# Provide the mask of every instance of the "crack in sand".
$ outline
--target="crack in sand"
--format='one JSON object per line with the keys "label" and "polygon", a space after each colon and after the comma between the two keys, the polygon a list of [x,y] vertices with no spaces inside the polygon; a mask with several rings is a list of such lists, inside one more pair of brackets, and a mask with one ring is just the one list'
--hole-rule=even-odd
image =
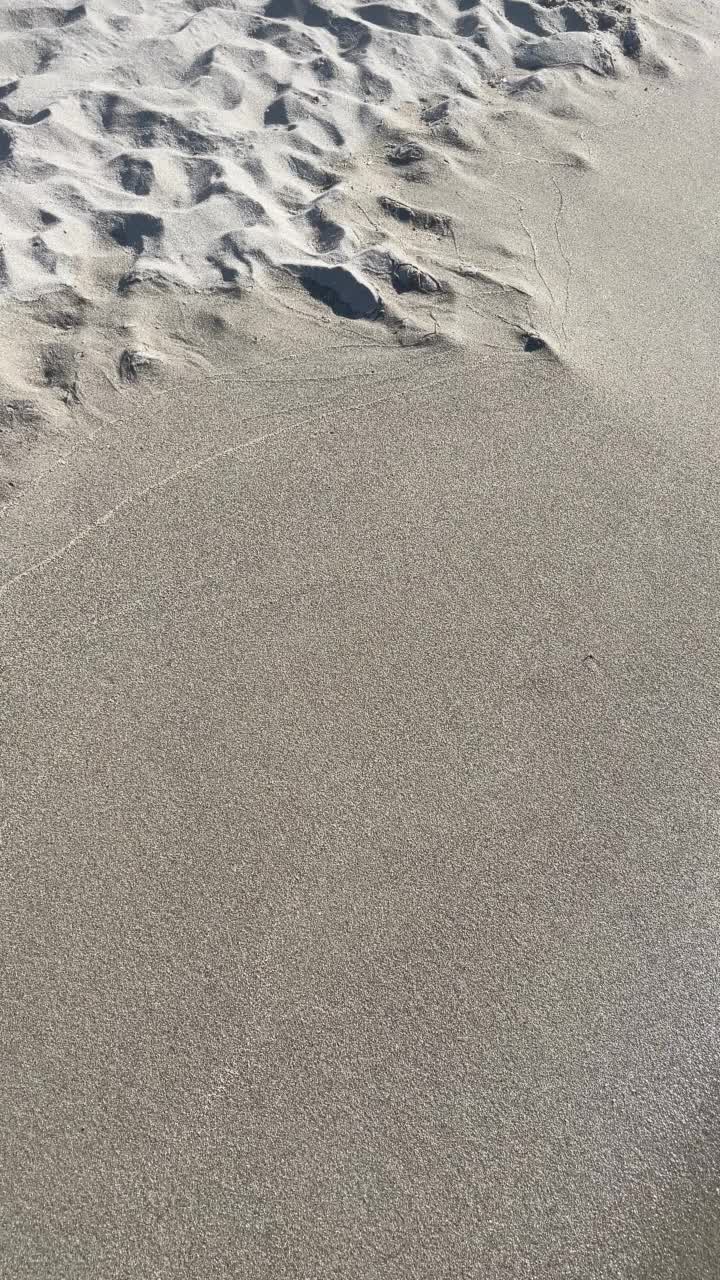
{"label": "crack in sand", "polygon": [[[550,300],[551,306],[556,312],[558,309],[557,302],[554,294],[540,266],[539,255],[535,240],[524,218],[524,209],[520,201],[517,197],[512,197],[516,200],[518,208],[518,219],[529,242],[532,250],[535,271],[545,290]],[[551,318],[551,323],[557,338],[557,331],[553,320]]]}
{"label": "crack in sand", "polygon": [[570,262],[563,247],[559,231],[560,222],[563,216],[565,204],[564,194],[555,176],[551,175],[559,197],[559,206],[554,219],[554,230],[559,252],[565,265],[566,273],[564,292],[564,304],[561,325],[565,343],[568,344],[568,338],[566,324],[569,306],[569,292],[572,270]]}

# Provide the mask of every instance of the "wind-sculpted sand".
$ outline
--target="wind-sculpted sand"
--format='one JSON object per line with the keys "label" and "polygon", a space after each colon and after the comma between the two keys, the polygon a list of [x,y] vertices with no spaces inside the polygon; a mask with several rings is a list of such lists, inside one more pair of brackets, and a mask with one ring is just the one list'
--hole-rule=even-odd
{"label": "wind-sculpted sand", "polygon": [[551,78],[564,75],[569,112],[586,79],[668,73],[676,41],[664,39],[628,0],[504,0],[421,2],[417,8],[368,3],[327,6],[306,0],[269,0],[265,5],[229,0],[214,5],[200,0],[101,0],[68,8],[50,4],[4,8],[0,16],[0,184],[3,206],[2,288],[26,300],[64,285],[90,304],[143,286],[240,289],[287,275],[345,314],[376,318],[402,310],[402,295],[416,291],[441,295],[452,264],[451,188],[466,184],[472,190],[480,158],[502,133],[502,115],[521,101],[553,109]]}
{"label": "wind-sculpted sand", "polygon": [[[227,357],[212,339],[245,329],[244,310],[250,294],[272,315],[296,314],[299,329],[340,316],[372,324],[376,341],[481,343],[558,352],[564,343],[569,271],[558,222],[566,192],[593,166],[586,125],[625,82],[687,74],[704,43],[694,12],[681,18],[629,0],[490,0],[420,3],[418,7],[274,0],[260,6],[239,0],[100,0],[71,7],[41,3],[0,10],[0,286],[4,300],[4,363],[0,385],[0,498],[14,497],[44,457],[62,453],[64,426],[99,374],[122,386]],[[552,189],[554,241],[542,252],[533,216],[507,179],[507,159]]]}

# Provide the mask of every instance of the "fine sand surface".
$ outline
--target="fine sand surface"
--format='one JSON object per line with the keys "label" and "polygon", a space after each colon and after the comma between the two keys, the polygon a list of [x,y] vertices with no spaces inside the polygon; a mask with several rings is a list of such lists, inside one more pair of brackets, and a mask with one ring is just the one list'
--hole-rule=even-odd
{"label": "fine sand surface", "polygon": [[[0,1270],[15,1280],[215,1280],[714,1280],[720,1270],[719,870],[720,674],[718,601],[720,236],[718,12],[714,4],[514,3],[380,5],[88,4],[0,8],[3,269],[0,422],[0,1019]],[[338,176],[322,195],[295,156]],[[162,228],[131,241],[140,205]]]}

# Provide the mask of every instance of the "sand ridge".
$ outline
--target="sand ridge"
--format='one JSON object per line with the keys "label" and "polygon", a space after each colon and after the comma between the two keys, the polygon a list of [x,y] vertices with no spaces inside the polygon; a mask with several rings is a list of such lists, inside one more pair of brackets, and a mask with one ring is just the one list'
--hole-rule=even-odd
{"label": "sand ridge", "polygon": [[[445,184],[467,181],[485,131],[488,106],[509,91],[543,96],[548,69],[577,77],[621,77],[641,61],[655,71],[668,69],[651,31],[626,0],[419,2],[415,7],[339,0],[331,7],[304,0],[224,0],[214,5],[202,0],[95,0],[70,7],[46,3],[25,7],[6,6],[0,14],[0,181],[3,204],[3,240],[0,276],[5,292],[25,300],[64,285],[89,298],[149,285],[242,289],[270,272],[288,272],[344,314],[375,317],[399,294],[440,288],[401,268],[433,256],[433,240],[450,234],[451,218],[443,206],[426,209],[421,190],[428,183],[436,200]],[[367,201],[354,182],[379,142],[386,159]],[[405,186],[407,215],[397,214],[398,187]],[[409,243],[408,228],[431,240]]]}
{"label": "sand ridge", "polygon": [[[224,368],[287,313],[303,328],[350,319],[372,329],[375,342],[468,344],[565,356],[570,268],[559,227],[574,186],[593,166],[589,136],[602,120],[602,103],[639,78],[656,88],[706,54],[697,5],[678,17],[671,4],[620,1],[422,0],[414,7],[339,1],[331,7],[300,0],[202,2],[198,0],[96,0],[77,6],[4,4],[0,12],[0,286],[4,307],[4,361],[0,389],[0,503],[16,498],[35,474],[77,449],[79,430],[91,435],[97,380],[121,390],[165,376],[178,387],[190,371]],[[536,212],[507,185],[507,159],[548,189],[540,231]]]}

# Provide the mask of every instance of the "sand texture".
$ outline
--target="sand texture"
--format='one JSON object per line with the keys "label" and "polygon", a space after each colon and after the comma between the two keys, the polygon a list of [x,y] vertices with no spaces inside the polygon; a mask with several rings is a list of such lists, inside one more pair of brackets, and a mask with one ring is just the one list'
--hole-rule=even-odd
{"label": "sand texture", "polygon": [[0,281],[8,335],[0,378],[0,503],[14,501],[38,472],[77,449],[77,408],[98,405],[108,380],[117,389],[226,366],[236,353],[236,342],[264,341],[272,324],[334,333],[339,319],[354,318],[364,340],[407,347],[425,344],[570,355],[567,319],[572,271],[564,243],[566,211],[596,166],[589,138],[612,106],[692,80],[711,56],[712,30],[704,6],[600,0],[534,4],[516,0],[429,4],[414,10],[365,3],[329,11],[315,4],[183,3],[177,0],[113,4],[99,2],[67,8],[43,4],[0,9]]}
{"label": "sand texture", "polygon": [[569,94],[588,77],[621,79],[643,68],[650,76],[670,71],[681,32],[657,27],[644,7],[621,0],[436,2],[412,8],[363,2],[330,8],[302,0],[270,0],[263,6],[240,0],[103,0],[67,7],[42,1],[22,8],[5,2],[0,13],[0,188],[3,204],[2,287],[23,299],[65,285],[92,301],[148,283],[157,287],[244,288],[288,272],[346,314],[373,315],[381,302],[357,287],[356,278],[367,274],[390,283],[389,293],[438,288],[431,270],[421,286],[396,268],[410,256],[431,262],[448,249],[436,242],[451,233],[446,194],[439,207],[424,208],[426,186],[472,185],[477,153],[492,144],[493,116],[518,94],[543,99],[555,71],[569,72]]}
{"label": "sand texture", "polygon": [[0,1273],[14,1280],[710,1280],[720,1275],[719,926],[720,650],[719,222],[720,12],[704,0],[342,4],[104,1],[71,7],[0,2],[0,974]]}

